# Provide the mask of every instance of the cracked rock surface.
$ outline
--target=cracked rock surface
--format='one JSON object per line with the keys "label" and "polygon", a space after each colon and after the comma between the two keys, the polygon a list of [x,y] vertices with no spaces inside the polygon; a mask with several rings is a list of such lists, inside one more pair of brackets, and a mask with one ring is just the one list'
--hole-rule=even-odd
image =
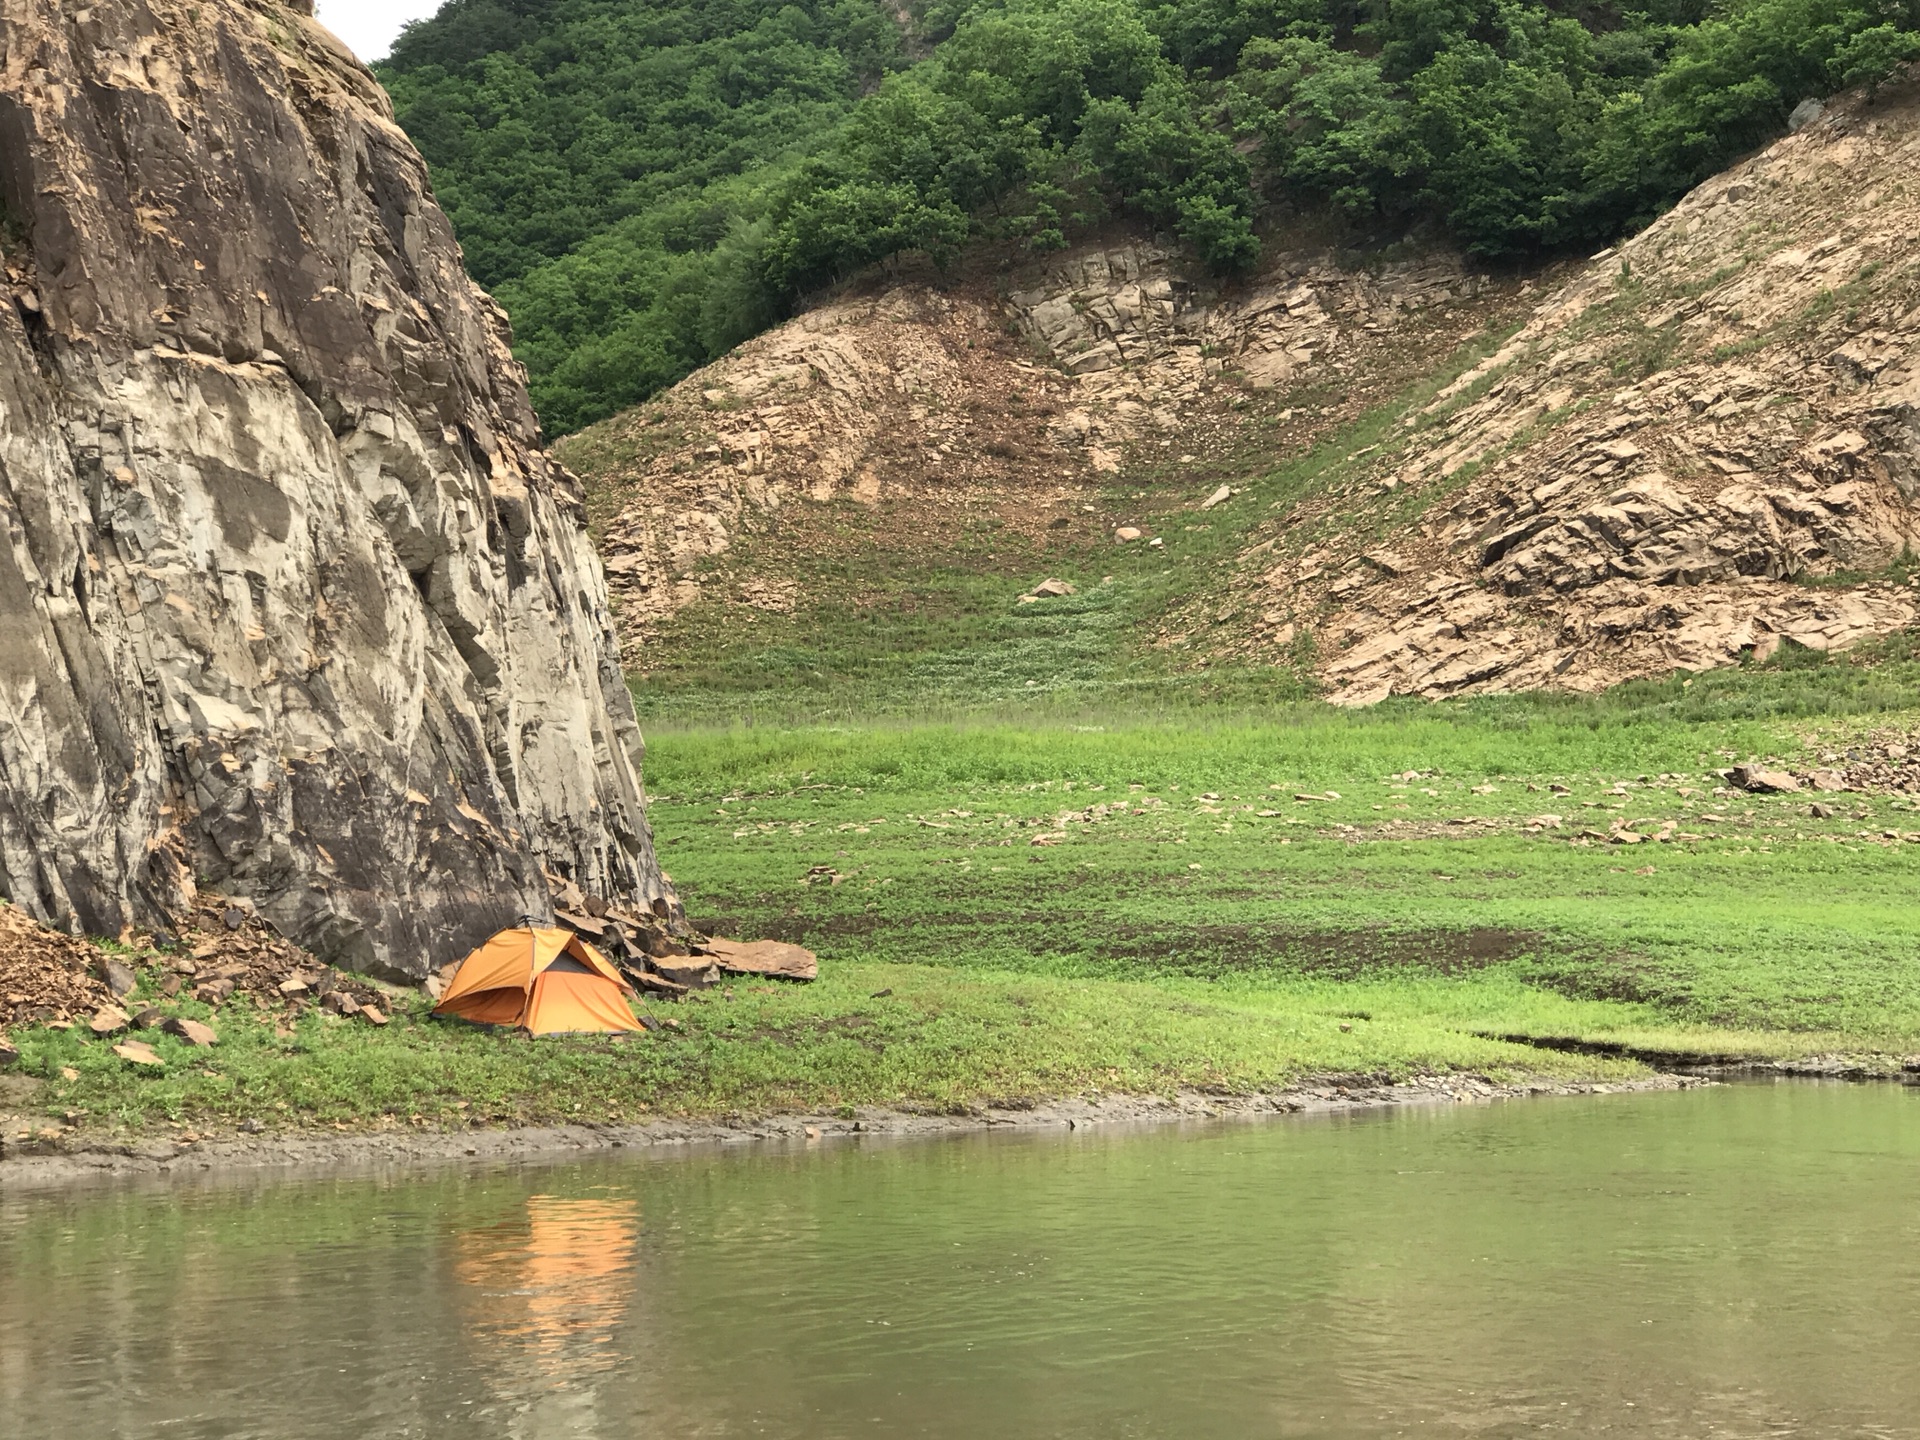
{"label": "cracked rock surface", "polygon": [[1920,216],[1909,181],[1920,158],[1920,87],[1910,83],[1831,105],[1819,120],[1698,188],[1636,238],[1595,258],[1494,355],[1435,397],[1404,450],[1375,476],[1413,515],[1389,541],[1403,562],[1390,568],[1311,553],[1283,560],[1262,577],[1268,624],[1314,624],[1335,702],[1364,705],[1388,696],[1552,687],[1593,690],[1628,679],[1767,659],[1785,642],[1834,651],[1915,623],[1920,592],[1899,573],[1920,539],[1920,266],[1912,241]]}
{"label": "cracked rock surface", "polygon": [[524,913],[550,915],[547,870],[640,909],[674,901],[654,857],[639,779],[642,747],[576,482],[545,456],[500,310],[468,279],[421,162],[365,69],[302,9],[265,0],[102,0],[85,8],[0,0],[0,867],[0,895],[60,928],[105,934],[167,925],[190,905],[196,883],[250,898],[278,929],[330,961],[398,978],[420,977]]}

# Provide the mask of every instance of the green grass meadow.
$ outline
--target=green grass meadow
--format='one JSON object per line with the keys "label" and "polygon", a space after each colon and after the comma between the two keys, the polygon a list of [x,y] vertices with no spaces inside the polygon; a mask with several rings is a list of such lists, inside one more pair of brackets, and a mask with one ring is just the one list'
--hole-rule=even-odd
{"label": "green grass meadow", "polygon": [[[1271,716],[1215,716],[1116,724],[987,722],[834,729],[705,731],[656,737],[653,779],[660,850],[693,910],[740,932],[780,934],[842,962],[915,964],[949,972],[1149,986],[1181,1001],[1250,1007],[1268,1015],[1341,1017],[1382,1038],[1381,1066],[1391,1071],[1416,1033],[1433,1056],[1480,1064],[1448,1048],[1481,1034],[1558,1036],[1685,1052],[1774,1054],[1920,1049],[1920,848],[1920,814],[1905,797],[1841,796],[1831,818],[1813,819],[1807,796],[1728,794],[1717,769],[1747,757],[1816,758],[1891,717],[1685,720],[1619,700],[1612,711],[1539,703],[1396,707],[1357,715],[1302,705]],[[1621,845],[1607,838],[1616,819],[1638,834],[1701,837]]]}
{"label": "green grass meadow", "polygon": [[[521,1039],[431,1020],[424,996],[397,996],[385,1031],[313,1012],[285,1035],[238,1003],[221,1010],[211,1052],[159,1036],[162,1071],[134,1069],[82,1028],[14,1033],[34,1110],[86,1132],[262,1125],[357,1128],[728,1117],[895,1106],[947,1112],[1087,1093],[1254,1092],[1326,1075],[1603,1079],[1646,1074],[1645,1056],[1908,1056],[1920,1051],[1920,842],[1920,815],[1907,795],[1836,795],[1831,817],[1812,818],[1807,797],[1726,794],[1718,769],[1753,756],[1816,764],[1870,732],[1920,727],[1920,661],[1907,634],[1836,656],[1786,648],[1767,663],[1578,695],[1491,696],[1340,711],[1315,699],[1308,653],[1254,667],[1148,641],[1210,598],[1277,505],[1348,484],[1364,439],[1423,399],[1419,387],[1278,469],[1258,434],[1217,469],[1150,482],[1167,514],[1224,477],[1247,489],[1203,524],[1166,524],[1164,552],[1078,545],[1028,552],[1004,531],[969,536],[947,561],[912,570],[884,545],[847,545],[802,587],[815,600],[791,616],[746,616],[702,602],[670,623],[634,693],[649,736],[646,775],[659,853],[694,918],[736,938],[785,937],[820,953],[817,984],[736,983],[652,1010],[679,1025],[638,1037]],[[1078,594],[1022,606],[1016,596],[1045,572],[1076,580]],[[1615,822],[1668,840],[1611,844]]]}
{"label": "green grass meadow", "polygon": [[[18,1034],[23,1072],[47,1079],[40,1108],[88,1128],[215,1127],[242,1119],[348,1128],[729,1117],[889,1105],[945,1112],[1090,1093],[1251,1092],[1327,1075],[1612,1079],[1647,1073],[1637,1054],[1778,1059],[1827,1054],[1900,1057],[1920,1049],[1920,813],[1905,795],[1832,795],[1833,816],[1814,819],[1806,796],[1727,793],[1717,769],[1749,756],[1816,764],[1871,731],[1911,727],[1920,716],[1863,701],[1862,666],[1834,663],[1626,688],[1597,699],[1511,698],[1345,712],[1307,702],[1098,719],[1049,712],[840,726],[657,729],[649,744],[652,817],[662,857],[694,917],[737,937],[779,936],[818,950],[823,977],[812,986],[742,981],[651,1011],[680,1027],[636,1037],[523,1040],[430,1020],[424,999],[403,1003],[387,1031],[313,1013],[288,1036],[236,1005],[220,1012],[221,1044],[198,1053],[163,1037],[164,1072],[137,1073],[81,1029]],[[1615,1054],[1540,1047],[1526,1039],[1619,1047]],[[1614,824],[1670,840],[1612,843]]]}

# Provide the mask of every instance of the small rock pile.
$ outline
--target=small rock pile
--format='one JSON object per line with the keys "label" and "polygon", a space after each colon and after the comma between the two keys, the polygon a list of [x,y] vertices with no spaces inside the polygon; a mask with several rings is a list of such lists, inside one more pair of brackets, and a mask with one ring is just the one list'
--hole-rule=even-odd
{"label": "small rock pile", "polygon": [[102,977],[100,952],[89,944],[43,926],[13,906],[0,902],[0,1027],[26,1025],[84,1017],[113,1002],[116,996]]}
{"label": "small rock pile", "polygon": [[383,995],[363,977],[332,969],[280,934],[248,904],[203,896],[181,934],[181,951],[166,962],[171,974],[160,984],[163,996],[185,995],[217,1009],[238,994],[246,996],[263,1009],[301,1011],[313,1003],[341,1015],[360,1015],[376,1024],[386,1024]]}
{"label": "small rock pile", "polygon": [[1822,765],[1796,771],[1771,758],[1735,765],[1720,772],[1732,788],[1755,793],[1795,793],[1805,790],[1834,793],[1920,793],[1920,735],[1894,729],[1881,729],[1849,741],[1844,750],[1825,752]]}
{"label": "small rock pile", "polygon": [[[548,873],[557,922],[578,933],[617,966],[640,991],[671,998],[719,983],[722,973],[759,975],[809,981],[817,977],[817,958],[804,948],[770,941],[747,944],[698,934],[659,900],[652,915],[634,914],[582,890],[573,881]],[[428,988],[437,997],[458,967],[450,966],[428,981]]]}
{"label": "small rock pile", "polygon": [[[358,1016],[378,1026],[388,1023],[384,996],[364,978],[334,970],[279,934],[245,902],[234,903],[204,894],[181,926],[179,949],[120,957],[42,925],[10,905],[0,904],[0,1028],[84,1023],[101,1036],[133,1029],[163,1029],[202,1044],[188,1031],[207,1028],[171,1014],[167,1002],[190,998],[217,1010],[237,996],[245,996],[263,1010],[291,1019],[314,1005],[344,1016]],[[135,970],[157,967],[164,971],[155,1003],[128,1003],[139,981]]]}
{"label": "small rock pile", "polygon": [[1874,731],[1850,745],[1844,755],[1844,773],[1850,788],[1863,791],[1898,792],[1920,792],[1920,735],[1894,730]]}

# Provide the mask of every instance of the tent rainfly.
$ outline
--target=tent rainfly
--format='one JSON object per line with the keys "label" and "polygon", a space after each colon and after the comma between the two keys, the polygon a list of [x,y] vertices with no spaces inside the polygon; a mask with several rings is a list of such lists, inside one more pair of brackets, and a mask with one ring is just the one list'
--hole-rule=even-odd
{"label": "tent rainfly", "polygon": [[532,1034],[639,1031],[623,996],[632,989],[611,964],[579,935],[562,928],[541,928],[530,925],[501,931],[468,955],[433,1012],[481,1024],[518,1027]]}

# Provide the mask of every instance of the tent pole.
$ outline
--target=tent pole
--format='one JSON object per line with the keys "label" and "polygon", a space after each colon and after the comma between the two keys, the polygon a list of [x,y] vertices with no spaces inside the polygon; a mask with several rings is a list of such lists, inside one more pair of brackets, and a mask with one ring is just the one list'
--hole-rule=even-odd
{"label": "tent pole", "polygon": [[538,939],[533,916],[529,913],[522,916],[530,935],[529,980],[526,989],[526,1000],[523,1009],[523,1024],[531,1032],[531,1011],[534,987],[537,976],[537,961]]}

